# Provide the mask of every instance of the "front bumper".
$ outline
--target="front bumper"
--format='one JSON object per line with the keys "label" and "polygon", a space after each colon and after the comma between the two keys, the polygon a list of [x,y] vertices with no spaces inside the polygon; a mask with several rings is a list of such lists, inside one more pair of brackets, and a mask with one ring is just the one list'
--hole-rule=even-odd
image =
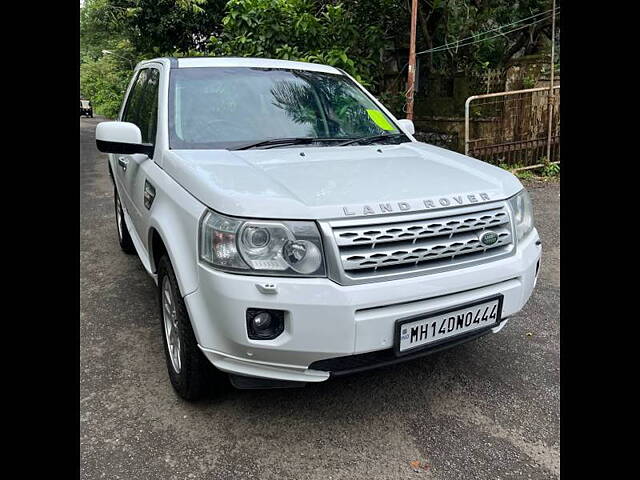
{"label": "front bumper", "polygon": [[[507,258],[468,268],[391,281],[348,286],[341,286],[326,278],[280,278],[237,275],[221,272],[203,265],[199,265],[199,289],[184,297],[199,346],[208,359],[220,370],[239,375],[288,381],[315,382],[326,380],[330,375],[330,370],[309,368],[310,364],[332,365],[324,360],[355,356],[375,352],[386,358],[384,352],[393,346],[395,321],[400,318],[436,311],[500,293],[504,296],[502,318],[508,318],[520,311],[531,295],[536,280],[541,251],[538,234],[535,230],[518,244],[516,254]],[[245,315],[247,308],[281,309],[285,311],[285,331],[275,340],[252,340],[247,337]],[[277,294],[263,294],[256,286],[266,282],[276,284]],[[496,333],[506,322],[492,329]]]}

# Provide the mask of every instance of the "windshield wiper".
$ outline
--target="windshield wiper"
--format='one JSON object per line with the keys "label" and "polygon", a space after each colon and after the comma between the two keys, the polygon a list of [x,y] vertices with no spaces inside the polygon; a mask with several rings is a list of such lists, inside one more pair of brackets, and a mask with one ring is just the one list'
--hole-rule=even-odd
{"label": "windshield wiper", "polygon": [[[307,144],[327,142],[344,142],[344,140],[353,141],[360,139],[347,138],[343,137],[342,138],[326,137],[293,137],[291,138],[283,138],[271,139],[242,145],[229,149],[232,150],[242,150],[259,147],[273,147],[273,148],[281,146]],[[340,146],[342,143],[338,143]]]}
{"label": "windshield wiper", "polygon": [[279,146],[301,144],[307,144],[311,143],[317,139],[310,137],[293,137],[291,138],[282,138],[272,139],[256,142],[251,143],[232,148],[231,150],[243,150],[252,148],[256,147],[269,146]]}
{"label": "windshield wiper", "polygon": [[401,133],[397,133],[395,134],[384,134],[367,137],[362,137],[353,139],[337,144],[337,146],[344,146],[353,144],[358,143],[362,143],[369,144],[375,142],[382,141],[387,139],[396,138],[400,136],[405,136]]}

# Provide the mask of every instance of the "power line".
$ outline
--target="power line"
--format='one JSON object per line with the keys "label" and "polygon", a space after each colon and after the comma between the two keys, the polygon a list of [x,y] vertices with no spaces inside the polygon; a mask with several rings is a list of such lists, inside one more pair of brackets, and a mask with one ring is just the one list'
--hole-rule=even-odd
{"label": "power line", "polygon": [[[522,22],[548,13],[554,10],[549,10],[526,18],[477,34],[442,45],[416,53],[416,55],[419,55],[427,53],[443,51],[453,47],[457,48],[492,39],[530,26],[537,23],[548,20],[552,16],[548,16],[534,21],[525,25],[520,26],[505,32],[501,32],[490,37],[484,38],[479,38],[476,40],[469,42],[468,41],[487,34]],[[555,9],[554,13],[558,11],[559,7]]]}
{"label": "power line", "polygon": [[[473,41],[465,43],[458,43],[444,45],[431,50],[433,52],[437,52],[447,50],[452,46],[455,46],[456,49],[462,47],[473,44],[478,43],[505,35],[516,31],[521,30],[535,24],[549,19],[552,17],[546,17],[530,23],[513,29],[505,32],[501,32],[497,34],[490,37],[483,38]],[[420,53],[426,53],[425,51]]]}
{"label": "power line", "polygon": [[504,28],[524,22],[524,21],[538,17],[542,15],[547,15],[553,11],[551,10],[559,11],[561,7],[557,7],[557,8],[538,13],[518,20],[508,24],[502,25],[492,29],[476,34],[470,36],[463,39],[456,40],[456,43],[477,37],[496,31],[500,30]]}
{"label": "power line", "polygon": [[510,30],[505,32],[501,32],[497,34],[490,37],[482,38],[472,41],[464,43],[467,39],[460,40],[453,43],[449,43],[444,45],[416,53],[416,55],[433,52],[438,52],[448,50],[452,47],[458,48],[470,45],[488,40],[502,36],[516,31],[521,30],[530,26],[543,21],[549,20],[552,17],[546,17],[530,23]]}

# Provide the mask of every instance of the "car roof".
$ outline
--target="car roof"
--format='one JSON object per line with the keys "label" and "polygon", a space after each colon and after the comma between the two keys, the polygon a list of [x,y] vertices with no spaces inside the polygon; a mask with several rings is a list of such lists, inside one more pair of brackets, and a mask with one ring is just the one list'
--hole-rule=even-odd
{"label": "car roof", "polygon": [[191,68],[214,67],[231,67],[276,68],[314,71],[337,74],[342,74],[342,71],[334,67],[326,65],[311,63],[276,59],[241,57],[186,57],[176,58],[164,57],[141,62],[138,67],[150,62],[158,62],[169,61],[172,68]]}

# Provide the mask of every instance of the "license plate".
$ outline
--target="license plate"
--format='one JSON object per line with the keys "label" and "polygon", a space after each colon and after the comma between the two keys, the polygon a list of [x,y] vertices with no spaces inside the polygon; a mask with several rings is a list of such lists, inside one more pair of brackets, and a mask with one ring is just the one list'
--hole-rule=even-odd
{"label": "license plate", "polygon": [[396,321],[396,354],[400,355],[411,352],[422,347],[434,345],[474,331],[492,327],[500,323],[503,299],[503,295],[484,299],[423,315]]}

